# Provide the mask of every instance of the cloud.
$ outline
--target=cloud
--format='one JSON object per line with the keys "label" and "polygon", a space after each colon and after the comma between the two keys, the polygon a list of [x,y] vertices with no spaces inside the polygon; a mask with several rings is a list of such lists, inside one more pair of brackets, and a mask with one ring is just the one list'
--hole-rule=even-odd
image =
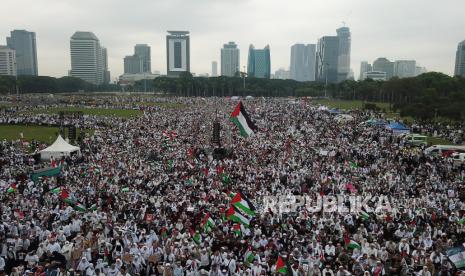
{"label": "cloud", "polygon": [[258,48],[270,44],[272,71],[281,67],[289,68],[290,45],[298,42],[316,43],[318,38],[324,35],[335,35],[335,29],[341,26],[343,21],[352,29],[352,69],[358,74],[360,61],[365,60],[371,62],[378,57],[384,56],[392,60],[401,59],[416,59],[418,63],[432,70],[452,74],[457,43],[465,39],[463,29],[465,18],[462,14],[465,9],[465,0],[451,0],[440,2],[429,0],[333,0],[326,1],[304,0],[146,0],[125,1],[119,0],[16,0],[3,3],[4,10],[20,12],[3,13],[0,22],[0,37],[6,37],[12,29],[25,29],[37,32],[39,71],[40,75],[65,76],[70,68],[69,38],[77,30],[92,31],[99,37],[101,44],[108,48],[110,70],[113,79],[123,72],[123,57],[132,54],[134,45],[138,43],[148,43],[152,48],[152,70],[166,71],[166,43],[165,38],[167,30],[187,30],[191,32],[191,70],[197,73],[210,73],[211,61],[220,61],[220,49],[225,42],[234,41],[239,45],[241,52],[241,67],[246,64],[248,46],[252,43]]}

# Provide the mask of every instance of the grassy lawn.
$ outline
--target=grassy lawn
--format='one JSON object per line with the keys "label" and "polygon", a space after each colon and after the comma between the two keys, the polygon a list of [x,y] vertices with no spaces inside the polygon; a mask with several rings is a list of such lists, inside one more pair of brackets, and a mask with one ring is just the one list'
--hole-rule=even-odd
{"label": "grassy lawn", "polygon": [[187,108],[187,106],[186,104],[170,102],[137,102],[134,104],[142,106],[155,106],[168,109],[183,109]]}
{"label": "grassy lawn", "polygon": [[138,110],[116,109],[93,108],[66,107],[67,108],[59,108],[37,109],[32,112],[35,114],[43,113],[48,114],[57,114],[61,111],[80,111],[84,113],[84,115],[93,115],[111,117],[121,117],[126,118],[138,116],[142,115],[142,111]]}
{"label": "grassy lawn", "polygon": [[[315,103],[327,106],[331,108],[346,109],[362,109],[364,103],[368,103],[369,102],[357,101],[342,100],[330,99],[320,99],[318,100],[314,100]],[[379,108],[383,109],[389,109],[389,103],[384,103],[376,102],[373,104],[376,104]]]}
{"label": "grassy lawn", "polygon": [[[0,139],[12,140],[16,140],[20,138],[20,133],[23,133],[24,139],[29,141],[34,139],[43,142],[50,144],[54,142],[56,138],[59,131],[58,127],[37,126],[17,125],[0,125]],[[86,133],[92,134],[94,130],[85,130]],[[68,130],[65,128],[65,137],[68,133]],[[78,136],[81,130],[77,129],[77,134]]]}
{"label": "grassy lawn", "polygon": [[441,138],[428,136],[427,140],[428,142],[428,144],[437,145],[448,145],[452,144],[452,142]]}

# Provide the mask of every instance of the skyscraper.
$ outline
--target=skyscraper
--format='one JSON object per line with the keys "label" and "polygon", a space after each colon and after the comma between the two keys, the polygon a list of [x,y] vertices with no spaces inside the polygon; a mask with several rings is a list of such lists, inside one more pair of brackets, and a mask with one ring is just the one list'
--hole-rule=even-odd
{"label": "skyscraper", "polygon": [[92,32],[84,32],[78,31],[73,34],[70,41],[71,63],[71,67],[70,74],[71,76],[80,78],[92,84],[99,85],[103,83],[105,74],[104,61],[102,50],[99,40]]}
{"label": "skyscraper", "polygon": [[167,58],[167,75],[170,77],[178,77],[181,73],[190,71],[190,39],[188,31],[168,31],[169,34],[166,36]]}
{"label": "skyscraper", "polygon": [[222,49],[221,50],[221,75],[224,76],[228,76],[233,77],[236,73],[240,71],[240,52],[237,46],[234,42],[229,42],[228,44],[224,44]]}
{"label": "skyscraper", "polygon": [[363,80],[364,78],[364,73],[371,72],[372,70],[372,68],[371,63],[370,65],[367,61],[363,61],[361,62],[360,71],[359,80]]}
{"label": "skyscraper", "polygon": [[103,47],[101,48],[102,54],[103,69],[104,71],[103,82],[104,84],[108,84],[110,81],[110,72],[108,69],[108,56],[107,49]]}
{"label": "skyscraper", "polygon": [[0,45],[0,75],[7,75],[16,76],[17,72],[16,65],[16,61],[15,50],[11,49],[6,46],[4,46]]}
{"label": "skyscraper", "polygon": [[386,72],[386,80],[388,80],[392,78],[394,74],[394,63],[383,57],[377,59],[373,62],[372,71]]}
{"label": "skyscraper", "polygon": [[299,81],[315,81],[315,58],[316,44],[306,44],[308,45],[300,44],[296,44],[291,47],[290,75],[290,78]]}
{"label": "skyscraper", "polygon": [[271,69],[270,58],[270,49],[268,44],[264,49],[255,49],[253,45],[250,45],[249,49],[248,62],[247,73],[249,77],[262,78],[270,78]]}
{"label": "skyscraper", "polygon": [[394,76],[401,78],[415,77],[416,75],[416,61],[414,60],[398,60],[394,62]]}
{"label": "skyscraper", "polygon": [[134,54],[140,57],[142,61],[142,73],[151,73],[151,47],[146,44],[136,44],[134,48]]}
{"label": "skyscraper", "polygon": [[218,76],[217,63],[216,61],[212,61],[212,70],[211,75],[212,77],[216,77]]}
{"label": "skyscraper", "polygon": [[319,39],[317,47],[316,60],[316,71],[315,80],[321,82],[336,83],[338,80],[338,71],[339,49],[339,38],[336,36],[325,36]]}
{"label": "skyscraper", "polygon": [[36,36],[34,32],[29,32],[25,30],[14,30],[10,32],[10,37],[7,37],[7,46],[11,49],[15,50],[16,54],[16,59],[17,75],[38,75],[37,56],[36,40]]}
{"label": "skyscraper", "polygon": [[339,41],[339,45],[338,66],[337,71],[338,69],[338,82],[344,81],[348,78],[350,71],[350,65],[351,43],[351,35],[349,27],[342,27],[336,30]]}
{"label": "skyscraper", "polygon": [[131,55],[133,56],[126,56],[124,59],[124,74],[137,74],[142,73],[143,66],[143,62],[140,56],[136,55]]}
{"label": "skyscraper", "polygon": [[465,40],[461,42],[458,45],[456,53],[456,58],[454,74],[456,76],[461,76],[465,77]]}

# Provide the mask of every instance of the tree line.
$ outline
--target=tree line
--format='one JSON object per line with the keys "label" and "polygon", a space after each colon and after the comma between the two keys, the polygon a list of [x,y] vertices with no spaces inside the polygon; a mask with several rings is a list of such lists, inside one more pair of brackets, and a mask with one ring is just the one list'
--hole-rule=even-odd
{"label": "tree line", "polygon": [[[156,78],[152,81],[138,81],[134,85],[124,87],[124,91],[153,91],[176,96],[196,97],[227,96],[282,97],[326,97],[344,100],[357,100],[367,102],[379,102],[390,103],[392,111],[399,111],[402,116],[410,116],[422,120],[429,120],[435,117],[442,117],[454,120],[462,120],[465,116],[465,77],[451,77],[441,73],[431,72],[411,78],[393,78],[387,81],[374,81],[370,79],[360,81],[348,80],[340,83],[327,85],[317,82],[299,82],[292,80],[249,78],[242,78],[238,75],[231,77],[195,77],[188,73],[181,74],[179,78],[171,78],[164,76]],[[116,84],[96,86],[74,77],[67,77],[57,78],[41,76],[20,76],[16,82],[15,78],[10,76],[0,76],[0,93],[15,93],[17,83],[20,93],[45,93],[91,91],[122,91],[122,87]]]}

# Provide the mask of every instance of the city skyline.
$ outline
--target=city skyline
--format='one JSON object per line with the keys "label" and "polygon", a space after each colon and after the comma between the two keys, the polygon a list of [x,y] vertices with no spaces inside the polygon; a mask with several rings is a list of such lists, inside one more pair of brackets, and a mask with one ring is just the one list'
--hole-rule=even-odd
{"label": "city skyline", "polygon": [[[225,41],[234,41],[239,45],[242,52],[246,53],[249,44],[264,45],[268,44],[273,48],[271,72],[281,68],[288,68],[290,57],[289,47],[295,43],[316,44],[318,39],[325,35],[334,33],[334,29],[343,26],[342,20],[351,28],[352,41],[351,67],[356,73],[362,60],[373,60],[380,56],[388,56],[399,60],[413,59],[432,71],[439,71],[453,76],[455,60],[455,53],[458,42],[463,41],[465,36],[462,29],[465,21],[461,13],[465,7],[465,1],[450,1],[433,8],[428,2],[416,0],[373,3],[358,3],[354,1],[336,1],[331,4],[312,4],[307,1],[294,1],[292,5],[283,10],[277,1],[241,0],[233,2],[204,0],[195,4],[181,0],[167,1],[137,1],[145,7],[136,19],[124,12],[134,4],[117,1],[118,5],[106,0],[101,1],[90,10],[85,8],[91,1],[71,2],[60,2],[53,0],[45,0],[40,3],[28,0],[8,1],[5,8],[9,10],[22,10],[27,6],[24,17],[18,18],[12,14],[5,14],[0,25],[0,37],[4,40],[13,29],[25,29],[36,33],[37,38],[39,73],[56,77],[65,76],[70,67],[67,48],[70,34],[78,30],[94,32],[105,44],[108,49],[109,59],[109,67],[112,72],[112,79],[123,73],[123,65],[121,61],[135,43],[143,42],[152,46],[152,71],[157,70],[166,75],[166,63],[165,38],[166,30],[173,29],[189,30],[191,34],[191,71],[195,73],[210,72],[211,60],[220,60],[219,50]],[[57,12],[67,15],[59,25],[46,19]],[[237,24],[230,24],[238,11],[243,11]],[[253,11],[258,7],[263,11],[257,19]],[[246,64],[248,55],[241,55],[240,64]],[[227,14],[216,14],[211,10],[229,10]],[[383,14],[374,13],[373,10],[383,10]],[[43,9],[44,6],[53,6],[53,9]],[[173,13],[178,10],[178,16],[172,17]],[[248,24],[255,20],[261,24]],[[448,14],[443,18],[439,14]],[[417,8],[421,3],[422,9]]]}

